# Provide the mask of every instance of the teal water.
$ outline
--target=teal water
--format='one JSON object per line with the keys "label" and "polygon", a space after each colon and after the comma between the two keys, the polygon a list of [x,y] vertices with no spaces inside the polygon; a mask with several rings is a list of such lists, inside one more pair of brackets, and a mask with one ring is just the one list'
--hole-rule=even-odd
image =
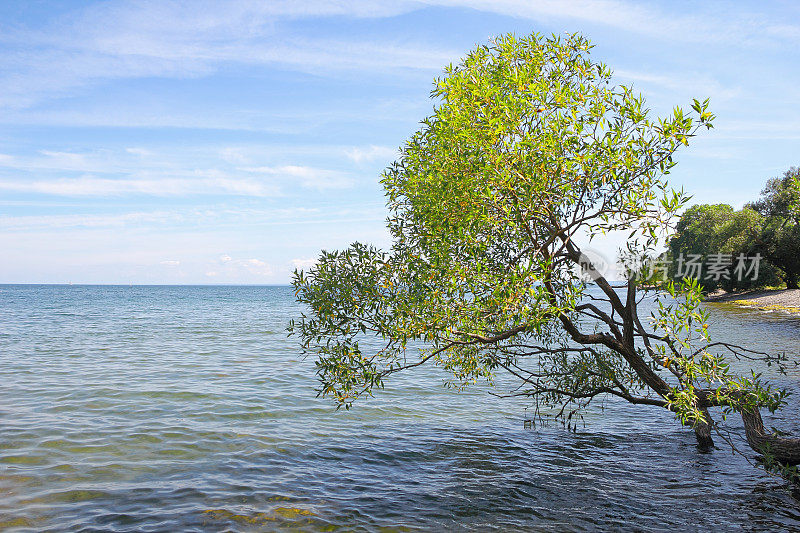
{"label": "teal water", "polygon": [[[329,401],[315,398],[314,361],[299,359],[296,340],[285,336],[286,323],[301,312],[289,287],[4,286],[0,286],[0,530],[71,531],[473,530],[477,531],[696,530],[792,531],[800,529],[800,506],[781,480],[769,477],[723,447],[706,454],[696,449],[693,434],[679,426],[667,412],[609,401],[588,411],[585,423],[572,433],[557,425],[524,429],[526,401],[492,397],[482,385],[460,393],[442,388],[443,373],[425,367],[387,383],[387,390],[347,411],[335,411]],[[764,350],[798,351],[800,319],[719,305],[712,308],[715,336]],[[770,423],[799,433],[798,397],[792,397],[788,408]],[[778,381],[797,390],[797,372]]]}

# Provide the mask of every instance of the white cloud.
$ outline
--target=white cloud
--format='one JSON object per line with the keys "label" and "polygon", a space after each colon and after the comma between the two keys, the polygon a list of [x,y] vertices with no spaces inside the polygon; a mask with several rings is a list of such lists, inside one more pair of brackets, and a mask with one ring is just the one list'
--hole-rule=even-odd
{"label": "white cloud", "polygon": [[181,196],[203,194],[226,194],[262,197],[267,196],[276,196],[280,194],[278,187],[253,180],[226,177],[187,179],[174,178],[152,179],[134,179],[122,178],[118,179],[96,178],[89,175],[78,178],[65,178],[47,181],[6,180],[0,182],[0,190],[19,192],[28,192],[52,195],[69,196],[119,196],[133,194],[160,196]]}
{"label": "white cloud", "polygon": [[800,41],[800,25],[776,24],[764,27],[766,33],[785,39]]}
{"label": "white cloud", "polygon": [[114,151],[106,149],[97,149],[83,152],[73,152],[54,150],[39,150],[36,155],[19,155],[7,158],[0,158],[0,167],[28,171],[46,171],[50,170],[93,173],[130,172],[150,167],[154,169],[159,168],[163,171],[164,165],[156,159],[151,152],[148,157],[144,157],[142,153],[134,155],[127,149],[120,151]]}
{"label": "white cloud", "polygon": [[354,182],[347,174],[337,171],[321,169],[306,166],[288,165],[275,167],[268,166],[256,167],[245,167],[238,169],[246,172],[274,176],[297,181],[303,187],[321,190],[325,189],[346,188],[351,187]]}
{"label": "white cloud", "polygon": [[291,263],[296,269],[301,270],[306,270],[312,268],[317,262],[317,258],[300,258],[298,259],[292,259]]}
{"label": "white cloud", "polygon": [[17,49],[0,60],[0,70],[9,73],[0,77],[0,107],[27,107],[48,96],[58,96],[87,85],[115,79],[151,77],[189,78],[203,76],[216,72],[224,64],[278,65],[317,74],[321,71],[370,69],[384,71],[438,69],[456,57],[454,53],[417,43],[339,41],[326,38],[300,39],[282,29],[278,22],[304,17],[333,16],[378,17],[389,16],[413,9],[415,4],[404,2],[297,2],[295,6],[272,2],[211,2],[198,6],[196,2],[106,2],[86,7],[68,18],[36,31],[19,29],[5,33],[4,40]]}
{"label": "white cloud", "polygon": [[130,147],[125,149],[126,152],[130,154],[145,157],[155,155],[150,151],[142,148],[138,148]]}
{"label": "white cloud", "polygon": [[397,149],[385,146],[371,145],[367,147],[354,147],[345,151],[345,155],[356,163],[369,162],[377,160],[385,160],[387,163],[397,157],[399,153]]}
{"label": "white cloud", "polygon": [[176,260],[165,260],[160,262],[161,265],[170,266],[178,266],[180,265],[180,261]]}
{"label": "white cloud", "polygon": [[108,227],[120,227],[130,225],[154,224],[163,225],[183,221],[183,216],[174,212],[156,211],[154,212],[137,212],[107,215],[85,214],[53,215],[24,215],[18,216],[0,215],[0,227],[4,230],[18,230],[27,231],[35,229],[93,228]]}
{"label": "white cloud", "polygon": [[[381,202],[370,204],[360,203],[352,208],[342,209],[340,205],[332,206],[323,209],[299,207],[262,209],[237,206],[217,205],[160,211],[139,211],[109,214],[81,213],[50,215],[12,215],[0,214],[0,232],[24,232],[74,229],[85,230],[100,228],[157,228],[163,230],[173,230],[180,227],[213,228],[223,226],[243,229],[247,227],[262,228],[271,226],[326,225],[365,221],[380,222],[385,216],[385,208]],[[33,202],[1,201],[0,205],[21,206],[82,208],[91,210],[97,208],[83,203],[66,204],[49,201]],[[222,263],[232,261],[231,255],[223,254],[217,259]]]}
{"label": "white cloud", "polygon": [[[301,165],[234,167],[231,159],[263,160],[272,155],[239,148],[210,150],[206,147],[199,146],[162,154],[143,148],[127,148],[115,151],[105,149],[85,152],[42,150],[33,156],[0,157],[0,191],[7,191],[78,197],[109,197],[129,195],[170,196],[185,196],[218,194],[239,196],[272,197],[283,195],[286,190],[299,187],[320,190],[349,188],[354,184],[354,179],[345,172]],[[317,154],[336,153],[340,147],[316,147]],[[298,150],[298,156],[316,155],[312,148]],[[21,177],[18,171],[23,171],[32,177]]]}
{"label": "white cloud", "polygon": [[461,56],[460,50],[441,49],[435,45],[404,40],[362,41],[323,37],[299,38],[288,27],[296,19],[315,17],[388,17],[417,10],[426,5],[468,8],[516,18],[583,21],[673,41],[723,43],[738,46],[762,45],[780,47],[796,45],[800,39],[800,25],[771,19],[764,12],[720,9],[719,5],[699,6],[693,15],[682,14],[678,8],[667,10],[666,5],[617,0],[433,0],[413,1],[394,0],[370,2],[307,1],[294,3],[245,1],[225,2],[104,2],[86,7],[39,30],[6,30],[3,39],[11,47],[0,63],[0,107],[27,107],[44,98],[69,93],[81,87],[116,79],[152,77],[189,78],[207,76],[230,64],[277,65],[314,74],[335,70],[391,72],[396,75],[402,70],[436,70]]}
{"label": "white cloud", "polygon": [[715,102],[723,99],[731,99],[741,95],[741,88],[727,86],[706,74],[695,72],[687,72],[663,74],[656,74],[648,72],[633,71],[621,69],[622,70],[614,70],[614,77],[634,82],[634,89],[640,88],[639,84],[659,87],[667,90],[674,99],[675,94],[700,96],[704,98],[711,97]]}
{"label": "white cloud", "polygon": [[230,278],[235,278],[243,273],[261,276],[270,276],[274,273],[271,265],[264,261],[257,258],[243,259],[237,259],[225,254],[219,257],[220,264],[220,269],[211,271],[213,274],[205,274],[216,276],[220,274],[220,272]]}
{"label": "white cloud", "polygon": [[243,149],[238,147],[226,147],[219,150],[220,157],[227,162],[234,164],[243,164],[248,162],[249,160],[245,153]]}
{"label": "white cloud", "polygon": [[714,2],[707,5],[695,4],[698,8],[692,16],[684,14],[679,6],[675,5],[673,13],[657,8],[658,4],[618,0],[536,0],[420,0],[426,4],[453,7],[465,7],[512,17],[539,20],[568,19],[588,22],[611,27],[627,32],[647,35],[673,41],[715,43],[750,46],[756,45],[775,46],[785,46],[800,41],[800,25],[786,24],[782,21],[772,21],[763,13],[724,8]]}
{"label": "white cloud", "polygon": [[[379,117],[384,122],[407,122],[409,117],[423,117],[431,111],[427,100],[413,99],[378,99],[342,101],[335,107],[326,106],[323,100],[302,102],[302,106],[281,106],[268,103],[253,108],[239,108],[232,102],[235,112],[231,112],[230,106],[208,107],[205,103],[159,95],[158,100],[147,97],[131,99],[122,107],[115,101],[97,101],[83,102],[78,108],[57,104],[23,109],[6,109],[0,116],[0,124],[76,127],[173,128],[279,133],[290,135],[299,135],[318,129],[326,124]],[[234,164],[252,164],[244,151],[244,160],[237,160],[237,148],[223,149],[219,152],[222,159]]]}
{"label": "white cloud", "polygon": [[258,259],[253,258],[248,260],[238,261],[235,262],[236,265],[244,268],[251,273],[263,276],[270,276],[273,272],[271,266],[265,262]]}
{"label": "white cloud", "polygon": [[718,131],[714,138],[718,139],[754,139],[789,140],[800,139],[800,121],[796,120],[792,116],[787,116],[782,119],[770,120],[737,120],[728,122],[724,122],[717,127]]}

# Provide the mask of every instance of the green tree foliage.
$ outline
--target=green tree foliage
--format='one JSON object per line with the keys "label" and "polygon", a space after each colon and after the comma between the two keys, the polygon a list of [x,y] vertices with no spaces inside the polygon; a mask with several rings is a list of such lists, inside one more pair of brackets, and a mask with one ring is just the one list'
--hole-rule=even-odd
{"label": "green tree foliage", "polygon": [[770,262],[782,270],[783,278],[788,288],[797,288],[800,281],[800,168],[794,167],[786,171],[782,177],[770,179],[762,192],[762,197],[749,206],[764,217],[763,229],[759,239],[759,250],[768,258]]}
{"label": "green tree foliage", "polygon": [[[669,240],[669,278],[679,279],[691,272],[691,268],[687,267],[687,263],[692,260],[706,267],[697,277],[698,281],[704,292],[710,292],[718,288],[728,291],[740,290],[773,285],[779,282],[775,267],[766,261],[760,261],[757,276],[754,280],[754,271],[747,275],[737,275],[736,270],[739,258],[743,256],[747,258],[747,266],[751,266],[752,258],[764,250],[760,245],[764,227],[764,216],[749,207],[736,211],[727,204],[702,204],[691,206],[682,214],[676,226],[675,235]],[[713,277],[707,268],[714,261],[726,264],[726,275]]]}
{"label": "green tree foliage", "polygon": [[670,267],[669,278],[680,279],[687,269],[679,258],[700,257],[699,263],[707,265],[718,253],[728,257],[728,271],[733,272],[740,253],[752,258],[758,253],[762,258],[757,279],[746,276],[741,279],[732,275],[727,278],[715,278],[702,274],[697,278],[704,292],[720,288],[730,291],[778,285],[783,280],[788,288],[797,288],[800,281],[800,168],[791,168],[781,177],[769,180],[759,200],[749,204],[739,211],[726,204],[711,204],[694,205],[685,211],[677,224],[675,235],[670,239],[668,261]]}
{"label": "green tree foliage", "polygon": [[[401,156],[383,174],[393,246],[386,252],[358,243],[343,251],[325,252],[308,272],[296,272],[293,282],[298,300],[307,305],[308,313],[290,324],[289,330],[300,337],[304,351],[316,355],[320,393],[347,407],[358,397],[370,394],[394,373],[428,363],[449,371],[452,385],[462,386],[506,371],[521,382],[517,394],[535,398],[564,416],[599,396],[614,395],[635,404],[663,407],[694,428],[702,442],[710,444],[710,407],[758,413],[759,406],[775,410],[783,401],[783,395],[754,376],[735,376],[724,356],[746,353],[710,340],[698,284],[668,286],[672,296],[663,297],[655,321],[645,325],[638,316],[636,282],[629,282],[627,292],[620,295],[598,271],[592,274],[602,294],[588,299],[577,268],[586,259],[575,239],[620,229],[628,230],[636,246],[653,248],[661,231],[685,202],[684,195],[669,188],[665,176],[674,165],[673,154],[714,119],[705,102],[694,101],[689,114],[678,108],[667,118],[652,120],[642,98],[627,87],[611,85],[611,69],[590,59],[590,43],[580,35],[544,37],[536,34],[521,39],[508,34],[472,51],[460,64],[448,66],[434,85],[435,111],[402,148]],[[366,336],[383,341],[378,349],[364,349]]]}

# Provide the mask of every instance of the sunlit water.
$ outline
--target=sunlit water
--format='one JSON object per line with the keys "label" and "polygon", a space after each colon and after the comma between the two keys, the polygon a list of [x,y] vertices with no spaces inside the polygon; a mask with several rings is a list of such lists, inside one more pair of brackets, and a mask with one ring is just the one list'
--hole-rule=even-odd
{"label": "sunlit water", "polygon": [[[698,451],[692,434],[659,409],[607,402],[588,411],[576,433],[557,425],[524,429],[526,401],[489,396],[484,385],[459,393],[442,387],[443,372],[425,368],[397,377],[377,397],[359,402],[350,412],[335,411],[329,401],[315,398],[314,361],[299,359],[296,339],[285,337],[286,323],[301,312],[288,287],[0,286],[0,529],[110,531],[382,530],[719,530],[776,531],[800,529],[800,506],[780,479],[771,478],[722,446],[709,454]],[[712,309],[716,336],[765,350],[786,350],[797,355],[800,319],[719,305]],[[799,432],[797,396],[773,425]],[[798,373],[779,379],[780,384],[797,389]]]}

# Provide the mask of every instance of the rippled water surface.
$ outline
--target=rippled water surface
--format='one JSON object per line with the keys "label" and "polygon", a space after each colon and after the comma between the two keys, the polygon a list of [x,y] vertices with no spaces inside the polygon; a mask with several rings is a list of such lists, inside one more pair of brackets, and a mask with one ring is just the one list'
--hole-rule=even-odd
{"label": "rippled water surface", "polygon": [[[443,373],[425,367],[388,383],[386,391],[348,411],[334,411],[329,401],[316,399],[313,360],[299,360],[296,340],[285,337],[286,323],[301,312],[289,287],[0,286],[0,529],[112,531],[408,530],[718,530],[775,531],[800,529],[800,506],[780,480],[769,477],[723,447],[706,454],[695,448],[693,434],[656,408],[633,407],[611,401],[586,413],[586,423],[573,433],[558,426],[523,429],[525,401],[492,397],[482,386],[460,393],[442,388]],[[712,308],[715,336],[769,350],[799,351],[800,319],[717,305]],[[770,423],[800,433],[798,397],[791,398],[789,407]],[[797,373],[778,379],[781,384],[797,390]]]}

